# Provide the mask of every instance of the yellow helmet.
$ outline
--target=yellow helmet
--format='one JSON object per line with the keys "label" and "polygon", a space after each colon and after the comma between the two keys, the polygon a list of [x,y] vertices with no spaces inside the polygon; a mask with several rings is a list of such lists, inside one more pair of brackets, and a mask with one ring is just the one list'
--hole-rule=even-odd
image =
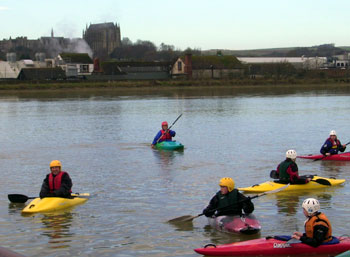
{"label": "yellow helmet", "polygon": [[57,160],[53,160],[52,162],[51,160],[50,167],[50,168],[53,167],[60,167],[61,169],[61,162]]}
{"label": "yellow helmet", "polygon": [[219,186],[223,186],[227,187],[229,192],[231,192],[234,188],[234,181],[233,179],[228,177],[225,177],[221,179],[219,185]]}

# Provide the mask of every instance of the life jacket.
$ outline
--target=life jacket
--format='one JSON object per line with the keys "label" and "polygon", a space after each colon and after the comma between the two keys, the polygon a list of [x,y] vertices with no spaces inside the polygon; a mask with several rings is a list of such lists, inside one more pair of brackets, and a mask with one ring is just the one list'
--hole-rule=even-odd
{"label": "life jacket", "polygon": [[305,223],[305,232],[307,237],[312,238],[313,238],[314,231],[314,227],[317,225],[321,225],[327,227],[328,227],[328,231],[323,242],[327,242],[332,240],[332,228],[330,222],[326,216],[322,213],[319,213],[309,218]]}
{"label": "life jacket", "polygon": [[218,206],[217,204],[218,212],[218,216],[223,215],[240,215],[242,211],[239,207],[238,202],[238,190],[236,189],[232,189],[234,190],[224,195],[223,195],[220,190],[216,195],[218,199]]}
{"label": "life jacket", "polygon": [[334,140],[333,140],[330,138],[327,139],[331,142],[332,146],[331,148],[334,149],[338,149],[339,145],[340,145],[340,141],[338,139]]}
{"label": "life jacket", "polygon": [[164,130],[160,130],[160,131],[162,134],[159,141],[161,142],[162,141],[171,141],[172,139],[172,135],[171,137],[169,129],[167,132]]}
{"label": "life jacket", "polygon": [[49,174],[49,185],[50,193],[54,193],[52,192],[59,189],[61,185],[62,177],[65,173],[66,174],[69,176],[66,171],[61,171],[54,177],[52,173]]}
{"label": "life jacket", "polygon": [[279,179],[282,180],[290,180],[290,176],[287,172],[288,167],[293,163],[293,161],[289,159],[290,160],[286,160],[280,163],[279,168]]}

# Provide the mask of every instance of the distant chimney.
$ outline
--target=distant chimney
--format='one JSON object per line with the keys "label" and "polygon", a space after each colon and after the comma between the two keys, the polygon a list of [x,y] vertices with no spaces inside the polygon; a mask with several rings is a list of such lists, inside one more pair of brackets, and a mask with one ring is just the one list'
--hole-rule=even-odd
{"label": "distant chimney", "polygon": [[101,72],[100,67],[100,62],[99,58],[95,58],[93,61],[94,67],[94,72]]}
{"label": "distant chimney", "polygon": [[190,79],[192,79],[192,54],[189,53],[185,55],[185,73],[187,74],[187,78]]}

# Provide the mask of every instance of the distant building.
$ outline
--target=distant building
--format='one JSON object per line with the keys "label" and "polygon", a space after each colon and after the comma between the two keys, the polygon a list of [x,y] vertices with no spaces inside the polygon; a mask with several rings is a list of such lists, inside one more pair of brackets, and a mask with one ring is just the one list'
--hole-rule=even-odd
{"label": "distant building", "polygon": [[236,58],[244,64],[258,64],[285,63],[289,63],[295,67],[295,68],[304,69],[318,69],[323,68],[326,66],[327,62],[327,58],[325,57],[307,57],[301,56],[303,57],[238,57]]}
{"label": "distant building", "polygon": [[92,71],[93,73],[94,65],[92,60],[87,53],[62,53],[57,56],[56,61],[57,65],[62,68],[65,72],[67,78],[74,77],[82,77],[90,75],[91,75]]}
{"label": "distant building", "polygon": [[189,78],[199,79],[212,78],[232,78],[241,76],[244,72],[244,68],[240,61],[236,57],[232,56],[192,56],[191,54],[187,54],[186,56],[178,58],[173,65],[171,71],[173,77],[185,76]]}
{"label": "distant building", "polygon": [[121,46],[121,36],[120,29],[119,25],[109,22],[110,23],[92,24],[83,31],[83,37],[93,51],[94,57],[98,57],[103,59],[108,57],[117,47]]}

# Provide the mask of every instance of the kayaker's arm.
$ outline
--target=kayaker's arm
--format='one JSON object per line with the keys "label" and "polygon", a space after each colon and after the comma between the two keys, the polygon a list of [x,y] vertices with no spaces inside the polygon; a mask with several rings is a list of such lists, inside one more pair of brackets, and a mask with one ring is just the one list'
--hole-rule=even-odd
{"label": "kayaker's arm", "polygon": [[339,145],[340,143],[339,147],[339,151],[342,152],[344,152],[346,148],[346,147],[345,143],[343,146],[340,142],[339,140]]}
{"label": "kayaker's arm", "polygon": [[253,212],[254,210],[254,204],[252,203],[250,198],[243,195],[244,194],[238,193],[238,200],[241,206],[240,206],[243,210],[245,214],[249,214]]}
{"label": "kayaker's arm", "polygon": [[328,140],[326,140],[324,144],[322,146],[320,150],[320,152],[322,155],[326,155],[327,152],[328,154],[332,146],[331,142]]}
{"label": "kayaker's arm", "polygon": [[39,198],[43,198],[48,196],[50,192],[49,188],[48,179],[48,175],[44,180],[41,188],[39,196],[41,197]]}
{"label": "kayaker's arm", "polygon": [[216,194],[210,201],[208,206],[204,209],[202,213],[207,217],[212,217],[217,209],[218,204],[218,200]]}
{"label": "kayaker's arm", "polygon": [[328,227],[320,225],[317,225],[314,227],[314,231],[313,238],[307,237],[305,233],[300,237],[300,241],[311,246],[316,247],[322,244],[322,243],[325,239],[326,236],[328,232]]}
{"label": "kayaker's arm", "polygon": [[169,130],[169,133],[171,137],[175,137],[176,133],[175,131],[171,130]]}
{"label": "kayaker's arm", "polygon": [[152,141],[152,146],[156,144],[158,140],[161,136],[162,135],[161,131],[159,131],[154,138],[153,143]]}

